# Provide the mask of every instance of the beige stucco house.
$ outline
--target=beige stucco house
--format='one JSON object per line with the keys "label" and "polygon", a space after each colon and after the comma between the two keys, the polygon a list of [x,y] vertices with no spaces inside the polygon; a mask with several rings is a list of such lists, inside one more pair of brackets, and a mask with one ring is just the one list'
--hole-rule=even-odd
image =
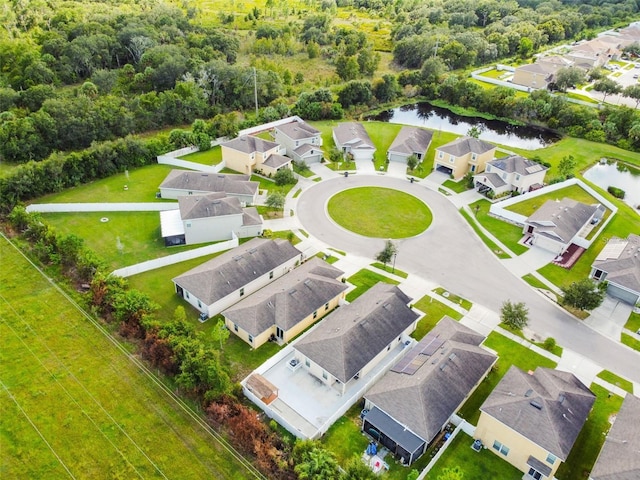
{"label": "beige stucco house", "polygon": [[506,192],[515,191],[519,193],[523,193],[540,188],[544,185],[544,179],[548,168],[541,164],[517,155],[510,156],[497,159],[487,162],[483,173],[474,176],[475,187],[481,193],[486,193],[490,191],[496,196]]}
{"label": "beige stucco house", "polygon": [[576,377],[571,373],[539,367],[533,372],[526,372],[512,365],[480,408],[481,413],[474,437],[482,441],[485,447],[524,473],[523,480],[538,480],[551,479],[562,462],[566,460],[595,402],[595,395]]}
{"label": "beige stucco house", "polygon": [[316,257],[309,260],[285,275],[242,300],[237,304],[222,312],[228,329],[251,346],[257,348],[269,340],[275,341],[281,345],[287,343],[338,306],[348,287],[342,280],[344,272]]}
{"label": "beige stucco house", "polygon": [[396,286],[379,282],[350,304],[341,307],[326,318],[314,329],[294,345],[296,356],[307,371],[325,385],[336,388],[338,392],[344,393],[346,388],[374,369],[398,345],[409,339],[408,335],[415,329],[419,315],[409,307],[411,299]]}
{"label": "beige stucco house", "polygon": [[222,192],[229,196],[237,196],[243,206],[255,204],[259,188],[259,182],[250,181],[250,175],[232,175],[216,173],[211,173],[173,169],[162,182],[159,187],[161,199],[177,199],[181,196],[201,195],[205,194]]}
{"label": "beige stucco house", "polygon": [[555,64],[541,61],[520,66],[515,69],[512,81],[514,84],[528,87],[531,89],[547,89],[550,83],[552,83],[554,79],[554,75],[560,67]]}
{"label": "beige stucco house", "polygon": [[[280,155],[284,154],[284,149],[277,143],[265,140],[261,138],[249,135],[244,135],[221,144],[221,154],[226,167],[235,171],[245,174],[250,174],[256,170],[265,170],[264,164],[271,155]],[[266,167],[271,169],[272,167]]]}
{"label": "beige stucco house", "polygon": [[439,434],[488,373],[497,359],[496,355],[480,346],[486,337],[446,316],[423,339],[410,350],[365,394],[365,413],[361,430],[384,446],[404,464],[409,465],[420,457],[434,438]]}
{"label": "beige stucco house", "polygon": [[486,163],[494,158],[496,148],[493,144],[471,137],[465,136],[457,139],[451,142],[436,148],[434,162],[434,168],[449,174],[456,180],[461,179],[468,171],[475,174],[484,172]]}
{"label": "beige stucco house", "polygon": [[291,122],[274,127],[274,140],[285,148],[286,155],[296,162],[317,163],[321,161],[323,157],[321,132],[299,118]]}
{"label": "beige stucco house", "polygon": [[599,282],[607,281],[607,294],[633,305],[640,303],[640,255],[640,235],[631,234],[625,239],[612,237],[599,253],[592,265],[590,277]]}
{"label": "beige stucco house", "polygon": [[273,240],[261,238],[255,238],[210,260],[172,279],[177,294],[209,318],[221,312],[290,271],[302,260],[302,253],[287,241],[279,239]]}

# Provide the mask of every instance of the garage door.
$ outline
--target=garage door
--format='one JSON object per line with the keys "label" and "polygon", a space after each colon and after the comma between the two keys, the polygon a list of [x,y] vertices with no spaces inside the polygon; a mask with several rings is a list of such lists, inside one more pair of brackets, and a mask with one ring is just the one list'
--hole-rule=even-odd
{"label": "garage door", "polygon": [[607,290],[608,294],[618,299],[630,304],[634,305],[639,301],[638,295],[630,292],[619,287],[615,285],[609,284]]}

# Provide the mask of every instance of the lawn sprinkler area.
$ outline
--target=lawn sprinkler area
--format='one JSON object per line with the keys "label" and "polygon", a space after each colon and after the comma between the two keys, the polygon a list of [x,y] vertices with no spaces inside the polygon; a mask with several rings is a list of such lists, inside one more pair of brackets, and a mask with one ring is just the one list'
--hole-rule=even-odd
{"label": "lawn sprinkler area", "polygon": [[340,226],[350,231],[367,237],[396,239],[416,236],[425,231],[430,225],[432,221],[432,213],[426,204],[414,196],[394,189],[375,187],[359,187],[342,191],[329,199],[328,206],[328,212],[331,218]]}

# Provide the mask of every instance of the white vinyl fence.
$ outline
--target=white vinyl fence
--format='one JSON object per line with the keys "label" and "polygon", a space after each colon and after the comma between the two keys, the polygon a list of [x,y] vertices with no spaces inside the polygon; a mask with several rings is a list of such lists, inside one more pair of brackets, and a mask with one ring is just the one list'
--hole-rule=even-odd
{"label": "white vinyl fence", "polygon": [[62,212],[121,212],[134,211],[138,212],[147,211],[161,211],[174,210],[178,208],[178,202],[157,202],[153,203],[60,203],[34,204],[27,206],[26,211],[29,212],[53,213]]}

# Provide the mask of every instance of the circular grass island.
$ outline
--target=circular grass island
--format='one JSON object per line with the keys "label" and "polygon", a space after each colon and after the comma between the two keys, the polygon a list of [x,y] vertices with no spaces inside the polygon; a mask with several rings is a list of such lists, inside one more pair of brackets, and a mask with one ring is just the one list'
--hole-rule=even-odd
{"label": "circular grass island", "polygon": [[420,234],[428,228],[432,221],[432,213],[426,204],[412,195],[394,189],[378,187],[357,187],[340,192],[329,199],[327,208],[329,215],[337,224],[350,231],[368,237],[397,239],[410,237]]}

